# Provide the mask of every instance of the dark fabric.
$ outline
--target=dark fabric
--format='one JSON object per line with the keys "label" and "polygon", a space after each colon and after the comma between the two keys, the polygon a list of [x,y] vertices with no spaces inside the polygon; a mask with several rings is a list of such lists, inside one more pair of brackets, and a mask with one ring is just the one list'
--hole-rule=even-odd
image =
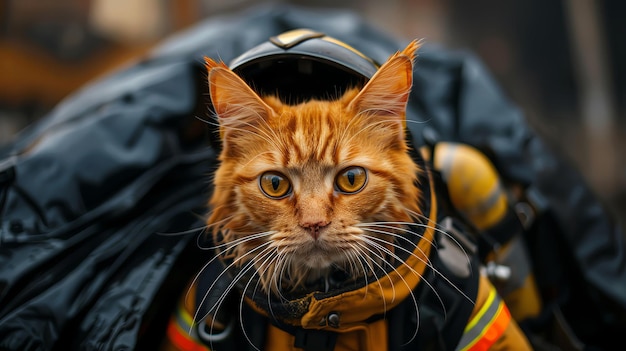
{"label": "dark fabric", "polygon": [[[154,349],[155,331],[163,335],[166,318],[185,282],[207,259],[208,253],[196,248],[196,235],[201,229],[210,191],[209,174],[216,164],[217,137],[195,118],[208,118],[203,55],[229,60],[278,33],[297,27],[309,27],[339,38],[380,62],[408,43],[408,39],[396,40],[348,11],[312,10],[280,5],[260,8],[211,19],[166,41],[146,59],[90,84],[65,100],[40,121],[20,134],[16,141],[0,148],[0,350],[91,350]],[[580,338],[603,349],[618,341],[626,327],[626,257],[624,237],[574,169],[548,149],[529,128],[518,109],[506,99],[481,63],[472,54],[453,52],[427,43],[419,53],[415,75],[415,86],[409,102],[408,118],[415,145],[420,145],[423,127],[432,127],[442,139],[470,143],[489,155],[506,180],[530,186],[547,207],[533,232],[527,234],[541,291],[548,302],[559,306]],[[163,235],[159,233],[179,233],[195,229],[185,235]]]}
{"label": "dark fabric", "polygon": [[[455,274],[443,261],[438,254],[442,251],[434,250],[430,257],[431,265],[424,274],[422,281],[414,291],[414,295],[404,301],[390,312],[386,317],[389,321],[389,350],[418,350],[422,351],[431,350],[456,350],[463,333],[474,307],[473,302],[478,294],[479,276],[478,268],[479,264],[475,256],[467,257],[459,250],[456,258],[467,264],[469,274],[465,277]],[[436,245],[442,250],[446,250],[441,240],[436,237]],[[417,302],[417,311],[415,306]]]}

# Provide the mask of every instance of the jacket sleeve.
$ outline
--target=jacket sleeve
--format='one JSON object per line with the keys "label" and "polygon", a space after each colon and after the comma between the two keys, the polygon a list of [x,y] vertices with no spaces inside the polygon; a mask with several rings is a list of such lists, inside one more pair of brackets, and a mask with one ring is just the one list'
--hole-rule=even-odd
{"label": "jacket sleeve", "polygon": [[480,278],[478,294],[474,309],[466,326],[460,342],[455,350],[468,351],[497,350],[533,350],[526,337],[512,317],[504,302],[498,295],[495,289],[487,278],[481,274]]}

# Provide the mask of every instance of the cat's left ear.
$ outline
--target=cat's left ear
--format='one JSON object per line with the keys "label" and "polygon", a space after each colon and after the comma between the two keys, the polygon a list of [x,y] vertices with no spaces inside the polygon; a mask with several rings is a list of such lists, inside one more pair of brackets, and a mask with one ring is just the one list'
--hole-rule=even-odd
{"label": "cat's left ear", "polygon": [[229,129],[249,129],[260,124],[262,119],[266,118],[271,113],[272,109],[249,87],[247,83],[226,66],[223,62],[217,62],[209,58],[204,57],[208,73],[208,79],[210,95],[212,103],[220,123],[222,137],[228,133]]}
{"label": "cat's left ear", "polygon": [[397,122],[404,123],[407,102],[412,85],[413,73],[413,62],[420,44],[417,40],[413,40],[403,51],[398,52],[389,58],[379,69],[354,99],[350,102],[349,107],[358,113],[387,119],[397,117]]}

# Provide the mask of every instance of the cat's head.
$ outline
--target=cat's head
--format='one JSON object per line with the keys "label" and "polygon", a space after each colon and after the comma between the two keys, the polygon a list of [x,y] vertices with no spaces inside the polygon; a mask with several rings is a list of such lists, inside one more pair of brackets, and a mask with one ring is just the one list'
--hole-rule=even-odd
{"label": "cat's head", "polygon": [[349,90],[333,101],[312,100],[296,105],[283,104],[277,97],[257,95],[245,82],[224,64],[206,59],[211,100],[220,125],[222,144],[219,167],[214,176],[214,192],[210,201],[211,212],[207,222],[217,243],[228,243],[228,249],[223,249],[220,254],[238,267],[253,264],[264,291],[273,291],[298,288],[335,270],[341,270],[351,275],[369,275],[380,261],[389,259],[406,223],[413,222],[421,213],[419,206],[420,191],[416,184],[419,170],[409,155],[405,135],[405,110],[412,83],[413,63],[418,44],[413,41],[407,48],[390,57],[364,87]]}

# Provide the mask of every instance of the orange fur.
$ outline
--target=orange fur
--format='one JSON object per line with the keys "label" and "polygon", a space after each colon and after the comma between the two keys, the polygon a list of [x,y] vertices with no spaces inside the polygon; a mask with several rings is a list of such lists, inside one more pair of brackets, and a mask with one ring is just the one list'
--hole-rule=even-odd
{"label": "orange fur", "polygon": [[[227,243],[259,233],[269,233],[226,250],[229,257],[241,257],[240,265],[253,258],[252,252],[261,253],[260,245],[268,245],[266,261],[258,256],[256,264],[263,287],[266,291],[279,289],[274,272],[282,273],[281,284],[293,288],[328,270],[332,266],[348,265],[351,256],[369,254],[363,247],[362,235],[366,234],[392,242],[392,236],[368,231],[359,227],[360,223],[383,222],[412,222],[421,211],[418,206],[420,191],[416,184],[419,170],[408,154],[408,146],[404,139],[405,109],[412,83],[413,61],[419,45],[414,41],[407,48],[391,57],[362,89],[349,90],[337,101],[312,100],[295,106],[283,104],[277,97],[260,97],[223,63],[206,58],[211,97],[222,131],[223,148],[214,180],[214,192],[210,202],[212,211],[207,221],[216,239]],[[340,172],[351,166],[363,167],[367,172],[367,183],[359,192],[348,194],[338,191],[334,183]],[[259,176],[268,171],[280,172],[291,183],[291,194],[277,199],[266,196],[259,186]],[[268,258],[273,254],[270,248],[289,256],[289,262]]]}

